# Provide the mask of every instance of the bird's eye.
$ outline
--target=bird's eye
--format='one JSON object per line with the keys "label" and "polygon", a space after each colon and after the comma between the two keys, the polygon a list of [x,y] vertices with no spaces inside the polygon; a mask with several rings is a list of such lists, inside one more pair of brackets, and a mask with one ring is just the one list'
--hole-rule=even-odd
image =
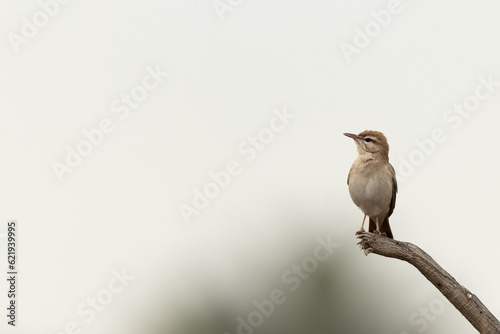
{"label": "bird's eye", "polygon": [[364,138],[365,142],[371,142],[372,141],[371,138],[365,138],[365,140]]}

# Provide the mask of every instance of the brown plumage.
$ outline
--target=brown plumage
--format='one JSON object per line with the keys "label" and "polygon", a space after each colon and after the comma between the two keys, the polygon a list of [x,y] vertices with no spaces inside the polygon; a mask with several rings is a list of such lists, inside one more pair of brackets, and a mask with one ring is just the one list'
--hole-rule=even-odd
{"label": "brown plumage", "polygon": [[397,184],[394,167],[389,163],[389,146],[386,138],[383,133],[377,131],[367,130],[356,135],[348,133],[343,134],[354,139],[358,152],[358,157],[354,162],[350,170],[347,182],[352,200],[365,214],[361,228],[357,233],[364,231],[364,223],[367,215],[369,218],[369,232],[384,234],[391,239],[393,237],[388,218],[392,215],[396,202]]}

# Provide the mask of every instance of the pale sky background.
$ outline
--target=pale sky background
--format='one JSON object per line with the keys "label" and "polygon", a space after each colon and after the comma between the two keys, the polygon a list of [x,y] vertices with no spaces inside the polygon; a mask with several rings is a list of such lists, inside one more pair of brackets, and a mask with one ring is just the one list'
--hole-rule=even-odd
{"label": "pale sky background", "polygon": [[[427,140],[437,128],[446,136],[404,180],[400,174],[399,193],[391,224],[396,239],[412,242],[424,249],[464,286],[477,295],[496,316],[500,316],[497,216],[499,190],[500,58],[500,4],[496,1],[400,1],[396,14],[348,61],[341,50],[342,43],[354,44],[357,32],[376,22],[372,13],[387,9],[390,1],[222,1],[233,9],[219,15],[212,1],[73,1],[55,6],[53,1],[0,1],[0,151],[1,157],[0,226],[1,268],[7,276],[5,235],[8,220],[18,220],[18,316],[16,330],[6,324],[5,307],[1,317],[1,333],[60,333],[73,321],[83,333],[185,333],[182,322],[209,318],[215,309],[228,309],[230,325],[256,308],[251,303],[268,298],[272,289],[281,288],[289,298],[254,333],[278,333],[309,306],[292,298],[305,295],[316,283],[292,293],[280,275],[312,254],[319,238],[329,238],[341,246],[310,275],[336,277],[332,283],[347,296],[324,293],[333,310],[315,315],[319,321],[330,321],[331,331],[310,328],[310,333],[355,332],[354,325],[360,333],[473,333],[477,332],[450,303],[435,302],[441,294],[409,264],[373,255],[365,257],[356,244],[354,233],[359,228],[364,214],[351,202],[346,183],[347,173],[357,153],[353,141],[341,134],[369,129],[383,131],[389,140],[391,161],[401,175],[401,161],[418,157],[416,141]],[[193,206],[194,191],[211,182],[210,173],[220,171],[234,159],[242,170],[187,225],[179,210],[181,204]],[[54,162],[65,163],[68,147],[75,149],[85,138],[81,131],[97,128],[103,119],[109,119],[115,129],[60,182],[52,166]],[[150,68],[169,73],[124,120],[111,110],[113,102],[142,84]],[[277,109],[295,116],[249,163],[237,148],[271,123]],[[76,309],[89,298],[104,296],[116,270],[135,277],[89,322]],[[445,119],[448,109],[472,99],[477,90],[488,95],[459,124]],[[412,314],[431,305],[444,305],[435,316],[416,325],[409,320]],[[12,41],[30,32],[26,24],[35,16],[44,24],[17,46]],[[0,305],[7,305],[7,283],[0,280]],[[214,333],[237,333],[236,325],[217,327]],[[53,16],[43,15],[41,4],[48,3]],[[492,87],[477,88],[483,79],[493,81]]]}

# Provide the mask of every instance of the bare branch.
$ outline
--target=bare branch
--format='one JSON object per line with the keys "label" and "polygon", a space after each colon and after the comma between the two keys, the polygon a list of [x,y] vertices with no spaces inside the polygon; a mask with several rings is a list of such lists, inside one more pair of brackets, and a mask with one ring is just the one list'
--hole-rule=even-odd
{"label": "bare branch", "polygon": [[481,334],[500,334],[500,323],[496,317],[482,304],[478,297],[461,285],[424,251],[415,245],[381,236],[371,233],[364,232],[357,235],[360,240],[358,243],[366,255],[373,253],[387,257],[399,259],[408,262],[418,269],[463,315]]}

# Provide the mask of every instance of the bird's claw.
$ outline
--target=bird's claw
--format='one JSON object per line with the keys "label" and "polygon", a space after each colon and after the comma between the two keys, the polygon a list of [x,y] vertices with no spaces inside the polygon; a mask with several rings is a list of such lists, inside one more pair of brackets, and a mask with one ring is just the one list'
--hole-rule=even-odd
{"label": "bird's claw", "polygon": [[365,232],[366,231],[362,228],[354,233],[356,234],[354,235],[357,235]]}
{"label": "bird's claw", "polygon": [[373,248],[369,246],[371,245],[369,243],[366,239],[367,233],[361,234],[361,233],[356,237],[361,240],[357,243],[366,256],[371,253],[373,252]]}
{"label": "bird's claw", "polygon": [[387,236],[386,232],[381,232],[380,230],[376,230],[372,232],[378,237],[379,236],[385,236],[385,237]]}

